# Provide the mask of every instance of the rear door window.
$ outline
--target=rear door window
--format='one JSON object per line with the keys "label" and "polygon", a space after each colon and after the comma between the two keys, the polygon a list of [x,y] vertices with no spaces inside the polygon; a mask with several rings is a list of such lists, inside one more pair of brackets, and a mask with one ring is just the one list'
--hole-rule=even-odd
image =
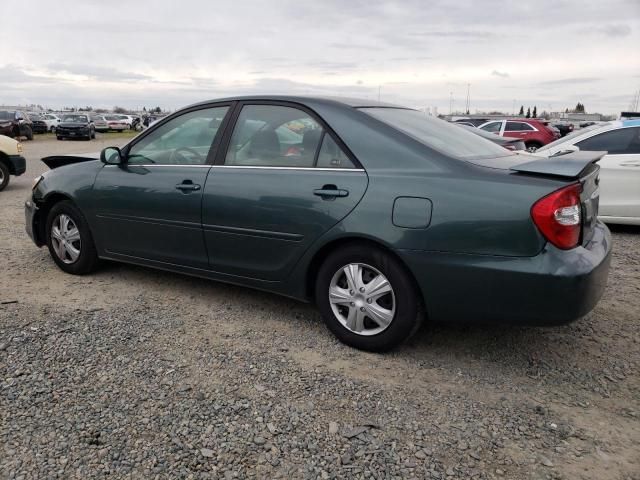
{"label": "rear door window", "polygon": [[610,154],[635,154],[640,153],[640,127],[634,127],[632,128],[622,128],[601,133],[593,136],[575,144],[582,150],[591,151],[606,151]]}
{"label": "rear door window", "polygon": [[530,131],[534,129],[528,124],[523,122],[519,122],[507,121],[506,124],[505,131]]}
{"label": "rear door window", "polygon": [[325,133],[323,137],[322,145],[321,146],[318,157],[317,166],[321,168],[339,168],[352,169],[356,167],[350,159],[337,144],[330,135]]}
{"label": "rear door window", "polygon": [[313,167],[320,142],[324,133],[322,127],[307,113],[299,109],[286,106],[270,105],[244,105],[235,126],[226,156],[225,165],[247,166],[282,167]]}

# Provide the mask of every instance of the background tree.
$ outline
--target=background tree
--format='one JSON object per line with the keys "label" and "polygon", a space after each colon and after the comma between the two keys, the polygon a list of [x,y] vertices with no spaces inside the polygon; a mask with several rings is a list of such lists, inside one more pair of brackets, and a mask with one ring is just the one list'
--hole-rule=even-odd
{"label": "background tree", "polygon": [[153,111],[156,113],[161,113],[162,111],[160,107],[158,105]]}
{"label": "background tree", "polygon": [[124,114],[128,111],[125,108],[117,106],[114,106],[113,111],[114,113],[119,114]]}
{"label": "background tree", "polygon": [[532,111],[532,116],[533,118],[537,118],[537,106],[534,106],[533,113]]}
{"label": "background tree", "polygon": [[519,111],[519,115],[521,116],[524,115],[524,108],[522,104]]}
{"label": "background tree", "polygon": [[578,102],[574,110],[575,113],[585,113],[585,107],[583,103]]}
{"label": "background tree", "polygon": [[530,106],[527,110],[526,114],[526,118],[531,118],[531,115]]}

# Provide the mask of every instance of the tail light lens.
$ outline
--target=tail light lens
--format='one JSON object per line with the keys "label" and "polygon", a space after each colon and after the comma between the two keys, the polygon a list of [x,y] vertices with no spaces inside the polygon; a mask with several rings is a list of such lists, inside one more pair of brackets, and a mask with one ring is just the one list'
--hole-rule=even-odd
{"label": "tail light lens", "polygon": [[581,214],[580,195],[582,188],[580,184],[576,183],[556,191],[538,200],[531,209],[531,214],[534,222],[545,238],[552,244],[561,249],[570,249],[578,246],[581,230]]}

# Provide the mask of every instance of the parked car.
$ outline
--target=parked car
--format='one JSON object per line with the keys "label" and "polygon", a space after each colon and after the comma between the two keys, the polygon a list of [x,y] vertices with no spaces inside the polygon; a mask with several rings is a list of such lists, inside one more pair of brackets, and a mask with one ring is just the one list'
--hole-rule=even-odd
{"label": "parked car", "polygon": [[[98,156],[53,156],[42,159],[52,169],[37,179],[25,208],[26,230],[38,247],[47,245],[54,261],[65,272],[84,275],[97,269],[100,258],[132,263],[266,290],[302,300],[315,301],[329,329],[344,343],[376,352],[394,347],[415,332],[425,315],[431,321],[503,322],[511,324],[558,324],[574,320],[591,311],[606,288],[612,239],[606,226],[597,220],[599,154],[577,152],[557,161],[516,154],[449,123],[415,110],[364,100],[341,100],[303,97],[263,96],[224,99],[197,104],[173,113],[120,148],[108,147]],[[281,143],[281,139],[299,138],[299,144]]]}
{"label": "parked car", "polygon": [[43,115],[42,116],[42,120],[43,119],[47,126],[47,130],[52,133],[56,131],[55,130],[57,126],[60,121],[60,117],[59,116],[55,114],[48,113]]}
{"label": "parked car", "polygon": [[559,132],[555,132],[547,126],[548,122],[535,119],[523,119],[520,118],[516,119],[492,120],[482,125],[478,128],[498,135],[519,138],[524,141],[528,151],[534,151],[560,137]]}
{"label": "parked car", "polygon": [[22,154],[23,151],[22,146],[17,140],[0,134],[0,192],[9,184],[10,179],[10,175],[19,176],[25,173],[26,169],[26,161]]}
{"label": "parked car", "polygon": [[608,153],[599,161],[600,169],[600,190],[601,188],[599,211],[600,218],[607,223],[616,223],[640,225],[640,120],[626,120],[594,125],[577,131],[538,150],[534,154],[547,157],[563,159],[562,153],[580,151],[605,151]]}
{"label": "parked car", "polygon": [[32,123],[27,114],[19,110],[0,110],[0,135],[4,135],[13,138],[25,137],[29,140],[33,140],[33,134]]}
{"label": "parked car", "polygon": [[33,132],[38,134],[43,133],[47,133],[48,129],[47,124],[39,113],[28,113],[28,116],[32,123],[32,128]]}
{"label": "parked car", "polygon": [[105,115],[104,117],[107,122],[109,130],[115,130],[121,132],[126,129],[128,129],[128,125],[121,119],[119,115]]}
{"label": "parked car", "polygon": [[100,132],[108,132],[109,130],[109,125],[107,121],[104,116],[100,115],[96,115],[91,117],[92,120],[94,125],[95,131]]}
{"label": "parked car", "polygon": [[95,138],[95,127],[89,115],[82,113],[75,113],[71,114],[66,114],[62,116],[61,120],[56,129],[56,136],[58,140],[70,138],[82,138],[88,140]]}
{"label": "parked car", "polygon": [[127,128],[131,128],[132,122],[133,124],[133,118],[131,115],[119,114],[114,114],[110,116],[112,116],[120,120],[127,125]]}
{"label": "parked car", "polygon": [[561,137],[563,137],[567,135],[572,132],[573,132],[575,126],[571,123],[556,122],[558,123],[553,123],[552,126],[553,126],[559,130]]}
{"label": "parked car", "polygon": [[472,126],[467,125],[461,122],[456,122],[455,124],[460,126],[475,134],[480,136],[509,150],[514,151],[520,151],[527,150],[524,141],[518,138],[508,137],[501,137]]}

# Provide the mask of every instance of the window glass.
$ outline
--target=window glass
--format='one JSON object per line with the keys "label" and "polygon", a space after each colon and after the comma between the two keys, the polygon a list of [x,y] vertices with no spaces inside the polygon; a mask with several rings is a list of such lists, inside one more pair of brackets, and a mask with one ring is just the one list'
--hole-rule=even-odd
{"label": "window glass", "polygon": [[472,159],[501,157],[512,155],[508,150],[492,142],[464,129],[443,120],[429,116],[419,111],[399,108],[390,108],[368,107],[360,110],[375,117],[427,146],[444,154],[462,159]]}
{"label": "window glass", "polygon": [[325,134],[323,139],[318,157],[317,166],[323,168],[357,168],[337,144],[329,134]]}
{"label": "window glass", "polygon": [[505,131],[532,131],[533,129],[529,124],[522,122],[515,122],[507,121],[506,124]]}
{"label": "window glass", "polygon": [[502,122],[492,122],[480,127],[480,129],[490,132],[494,132],[497,133],[501,130]]}
{"label": "window glass", "polygon": [[132,146],[128,154],[127,163],[133,164],[206,165],[210,148],[228,110],[227,106],[198,110],[183,114],[156,128],[138,142]]}
{"label": "window glass", "polygon": [[640,153],[640,128],[622,128],[602,133],[589,138],[575,144],[582,150],[591,151],[607,151],[611,154],[625,154]]}
{"label": "window glass", "polygon": [[298,109],[289,107],[269,105],[247,105],[242,109],[233,132],[225,161],[225,165],[254,166],[300,167],[313,167],[316,153],[323,133],[321,126],[306,113]]}

